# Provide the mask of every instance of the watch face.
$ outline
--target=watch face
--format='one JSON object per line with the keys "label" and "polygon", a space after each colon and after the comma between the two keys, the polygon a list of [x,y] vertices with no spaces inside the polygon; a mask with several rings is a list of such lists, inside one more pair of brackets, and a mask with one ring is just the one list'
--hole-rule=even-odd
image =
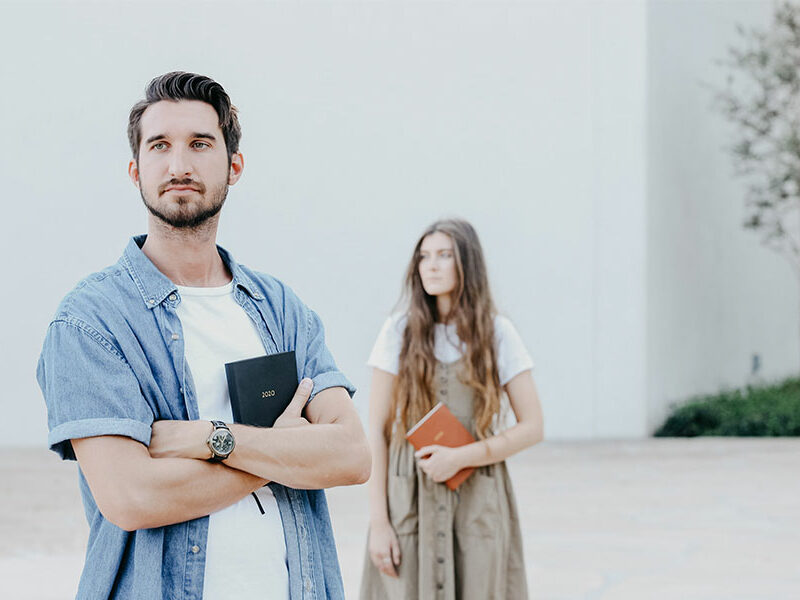
{"label": "watch face", "polygon": [[222,456],[227,456],[234,449],[234,439],[232,434],[227,430],[215,430],[211,437],[210,444],[215,454]]}

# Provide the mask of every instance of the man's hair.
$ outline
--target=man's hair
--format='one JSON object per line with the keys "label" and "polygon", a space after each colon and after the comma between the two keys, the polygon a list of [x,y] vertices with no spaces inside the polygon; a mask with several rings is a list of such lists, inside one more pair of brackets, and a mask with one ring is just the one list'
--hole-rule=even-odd
{"label": "man's hair", "polygon": [[136,103],[129,112],[128,137],[134,159],[138,161],[141,141],[141,118],[146,109],[151,105],[161,101],[196,100],[209,104],[215,109],[223,135],[229,160],[234,153],[238,152],[241,135],[241,129],[238,119],[238,111],[221,85],[207,76],[175,70],[152,79],[145,90],[145,98]]}

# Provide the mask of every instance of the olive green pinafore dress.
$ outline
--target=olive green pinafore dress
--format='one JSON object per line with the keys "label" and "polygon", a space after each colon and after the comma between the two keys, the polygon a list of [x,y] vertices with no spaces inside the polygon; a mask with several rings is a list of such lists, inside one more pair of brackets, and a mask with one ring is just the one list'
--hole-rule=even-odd
{"label": "olive green pinafore dress", "polygon": [[[514,495],[505,462],[478,468],[455,492],[442,483],[436,483],[417,467],[411,443],[390,444],[387,479],[387,497],[389,518],[398,538],[401,551],[401,563],[398,568],[399,578],[387,576],[373,566],[367,549],[360,593],[361,600],[515,600],[528,598],[520,527]],[[449,364],[438,362],[435,376],[436,400],[446,404],[453,414],[475,435],[473,416],[474,391],[459,380],[462,364],[460,360]]]}

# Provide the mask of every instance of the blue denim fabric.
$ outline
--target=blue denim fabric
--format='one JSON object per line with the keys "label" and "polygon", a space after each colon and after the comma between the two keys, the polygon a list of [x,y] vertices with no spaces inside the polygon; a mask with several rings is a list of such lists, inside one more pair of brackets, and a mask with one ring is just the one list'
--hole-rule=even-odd
{"label": "blue denim fabric", "polygon": [[[194,387],[186,367],[182,329],[175,309],[181,300],[175,285],[152,264],[140,249],[146,236],[137,236],[130,241],[118,263],[83,280],[63,299],[47,332],[36,375],[47,405],[50,448],[66,459],[75,459],[70,439],[101,435],[123,435],[149,445],[152,421],[162,419],[198,419],[198,409]],[[77,599],[170,599],[193,600],[202,599],[208,517],[159,528],[126,532],[106,520],[99,511],[82,472],[78,478],[90,531],[85,564],[77,595]],[[255,322],[267,354],[295,350],[299,377],[311,377],[314,382],[314,394],[333,386],[345,387],[352,396],[356,390],[337,368],[325,343],[322,322],[285,284],[237,264],[223,248],[218,251],[233,275],[235,299]],[[285,531],[291,599],[344,598],[343,588],[325,496],[323,490],[296,490],[271,482]]]}

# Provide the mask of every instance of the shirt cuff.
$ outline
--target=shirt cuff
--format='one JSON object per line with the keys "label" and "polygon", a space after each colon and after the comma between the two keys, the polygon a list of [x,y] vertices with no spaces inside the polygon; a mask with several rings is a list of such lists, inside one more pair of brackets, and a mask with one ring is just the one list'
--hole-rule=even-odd
{"label": "shirt cuff", "polygon": [[51,450],[55,452],[64,460],[76,460],[70,439],[109,435],[119,435],[128,437],[140,442],[145,445],[149,445],[152,431],[150,424],[131,419],[111,418],[101,418],[99,419],[81,419],[60,424],[51,430],[48,436],[48,443]]}
{"label": "shirt cuff", "polygon": [[339,371],[332,371],[319,374],[313,378],[314,387],[310,398],[306,405],[321,391],[334,387],[341,387],[346,389],[351,398],[355,395],[356,389],[350,381]]}

